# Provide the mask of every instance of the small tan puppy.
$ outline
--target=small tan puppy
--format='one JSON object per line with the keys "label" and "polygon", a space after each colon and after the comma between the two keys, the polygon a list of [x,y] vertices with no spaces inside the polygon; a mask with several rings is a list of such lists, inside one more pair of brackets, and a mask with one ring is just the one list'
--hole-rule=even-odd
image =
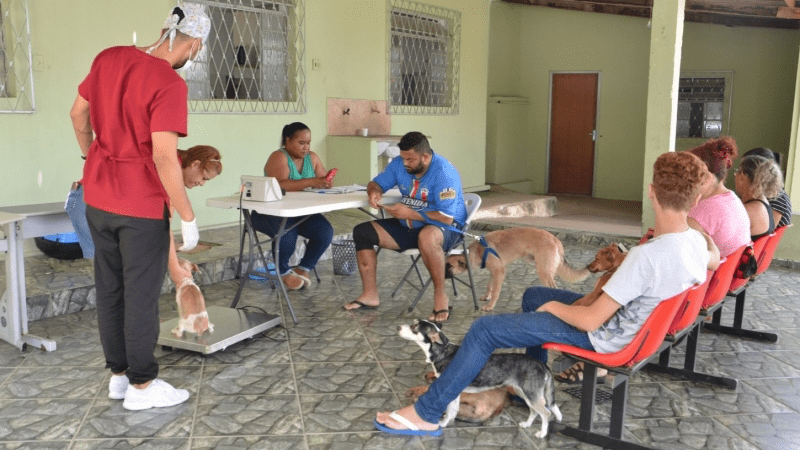
{"label": "small tan puppy", "polygon": [[[568,282],[573,283],[585,280],[590,274],[589,268],[576,269],[565,262],[563,244],[552,234],[538,228],[520,227],[494,231],[483,236],[489,246],[497,252],[498,257],[491,253],[486,256],[486,267],[491,273],[491,278],[485,295],[480,299],[489,303],[481,307],[481,311],[491,311],[497,302],[505,276],[507,265],[521,258],[530,263],[535,261],[537,274],[543,285],[556,288],[555,275]],[[467,270],[465,255],[454,255],[447,258],[446,271],[447,278],[462,273]],[[477,239],[468,248],[469,264],[474,269],[480,268],[485,249]]]}
{"label": "small tan puppy", "polygon": [[[180,318],[177,327],[172,330],[172,334],[178,337],[183,337],[184,330],[201,335],[207,330],[213,333],[213,324],[210,323],[206,309],[203,294],[192,278],[185,278],[176,288],[176,301]],[[179,264],[186,270],[192,272],[199,272],[199,267],[195,264],[185,259],[179,258]]]}
{"label": "small tan puppy", "polygon": [[591,273],[605,272],[602,276],[598,278],[593,291],[578,300],[582,305],[587,306],[591,304],[599,298],[602,293],[602,288],[616,271],[627,255],[627,249],[621,244],[613,243],[608,246],[603,248],[596,254],[595,258],[587,267]]}

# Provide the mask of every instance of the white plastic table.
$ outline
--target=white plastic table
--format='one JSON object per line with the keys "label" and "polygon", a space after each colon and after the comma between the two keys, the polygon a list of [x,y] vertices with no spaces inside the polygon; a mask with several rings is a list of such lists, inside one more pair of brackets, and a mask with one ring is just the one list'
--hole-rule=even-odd
{"label": "white plastic table", "polygon": [[56,342],[28,334],[23,239],[51,234],[74,232],[72,224],[64,209],[64,203],[56,203],[24,205],[0,208],[0,221],[5,237],[0,243],[0,251],[8,252],[5,263],[6,279],[6,288],[0,300],[0,338],[23,350],[27,344],[48,351],[56,350]]}

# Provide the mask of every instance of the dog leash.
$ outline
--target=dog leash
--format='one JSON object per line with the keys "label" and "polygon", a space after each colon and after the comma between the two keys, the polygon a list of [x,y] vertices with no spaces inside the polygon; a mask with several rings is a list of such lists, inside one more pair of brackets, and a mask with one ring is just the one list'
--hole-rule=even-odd
{"label": "dog leash", "polygon": [[484,251],[481,260],[481,269],[485,268],[487,259],[489,254],[494,254],[499,259],[501,258],[495,249],[491,248],[485,238],[485,235],[475,235],[446,224],[430,219],[424,211],[416,211],[422,216],[426,223],[446,229],[459,234],[469,236],[479,241],[480,245],[484,246]]}

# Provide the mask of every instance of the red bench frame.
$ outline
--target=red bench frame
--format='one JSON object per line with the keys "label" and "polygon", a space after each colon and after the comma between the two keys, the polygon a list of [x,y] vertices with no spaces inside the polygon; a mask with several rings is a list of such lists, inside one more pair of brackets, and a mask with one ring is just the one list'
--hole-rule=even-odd
{"label": "red bench frame", "polygon": [[716,309],[713,314],[712,322],[704,325],[705,329],[717,333],[774,343],[778,340],[778,334],[745,329],[742,327],[747,287],[769,268],[777,248],[783,235],[790,225],[778,228],[771,234],[760,238],[754,242],[754,254],[757,259],[757,270],[755,275],[748,279],[734,278],[729,289],[727,295],[736,298],[733,326],[721,326],[721,308]]}
{"label": "red bench frame", "polygon": [[[631,342],[618,352],[603,354],[564,344],[550,343],[542,345],[545,349],[559,351],[573,358],[584,362],[584,366],[579,424],[578,429],[559,423],[553,424],[553,428],[559,433],[587,443],[605,448],[625,450],[632,449],[644,450],[649,448],[621,440],[624,424],[624,419],[627,402],[628,386],[628,379],[642,368],[663,349],[665,344],[664,339],[681,307],[685,307],[687,294],[701,286],[695,286],[663,301],[656,307]],[[615,374],[612,398],[610,430],[608,436],[591,431],[596,402],[597,378],[597,368],[604,368]]]}

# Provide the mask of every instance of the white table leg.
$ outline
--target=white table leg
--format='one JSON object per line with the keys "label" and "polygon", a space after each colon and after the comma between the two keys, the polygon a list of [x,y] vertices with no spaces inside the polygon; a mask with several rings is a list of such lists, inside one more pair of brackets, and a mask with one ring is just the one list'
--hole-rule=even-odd
{"label": "white table leg", "polygon": [[22,234],[20,222],[12,222],[4,225],[4,231],[7,242],[6,275],[7,285],[5,291],[0,299],[0,338],[23,350],[28,345],[48,351],[54,351],[57,345],[54,341],[27,334],[27,310],[25,284],[24,259],[23,247],[21,238]]}

